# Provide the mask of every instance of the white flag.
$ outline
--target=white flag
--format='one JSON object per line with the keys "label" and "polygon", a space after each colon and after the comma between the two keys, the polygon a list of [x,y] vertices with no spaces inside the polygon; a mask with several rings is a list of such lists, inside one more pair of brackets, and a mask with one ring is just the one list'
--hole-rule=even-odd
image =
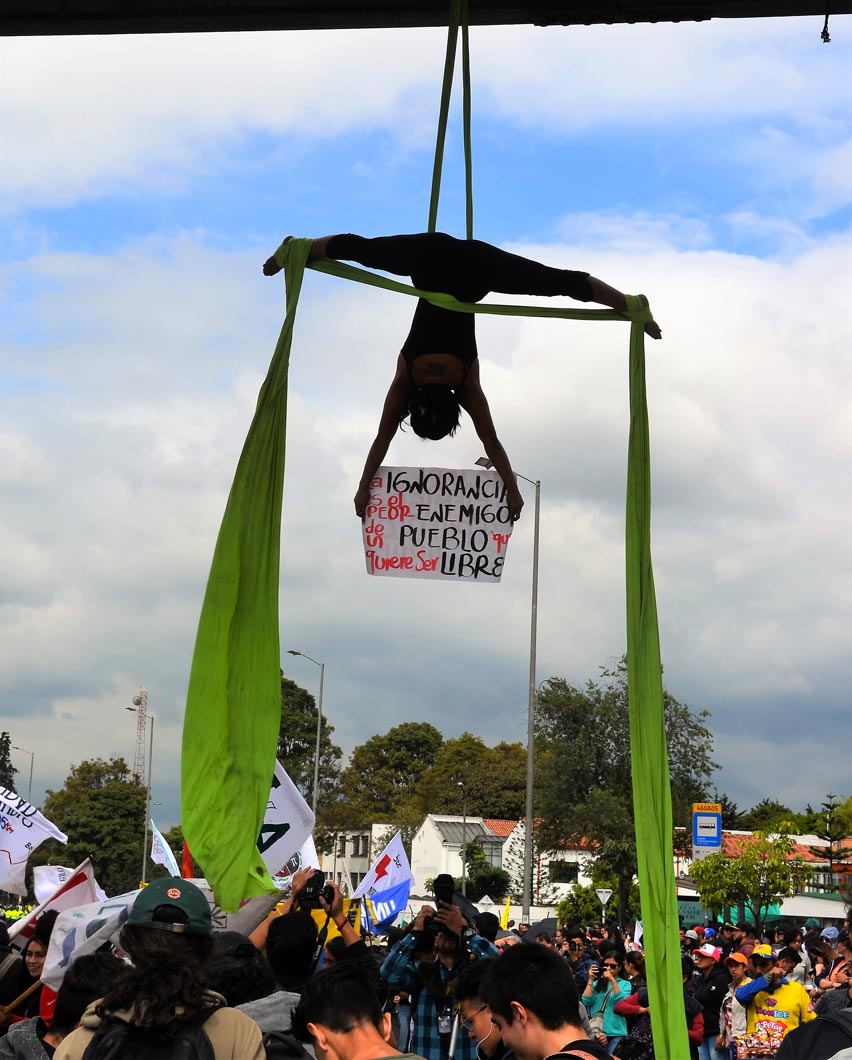
{"label": "white flag", "polygon": [[341,875],[341,889],[344,897],[353,897],[354,891],[354,887],[345,862],[342,862]]}
{"label": "white flag", "polygon": [[48,865],[44,866],[34,866],[33,871],[33,888],[37,905],[43,903],[49,898],[74,874],[74,870],[61,866]]}
{"label": "white flag", "polygon": [[165,867],[173,877],[180,877],[181,873],[178,867],[174,853],[151,818],[152,841],[150,857],[153,862]]}
{"label": "white flag", "polygon": [[103,896],[93,874],[93,870],[90,859],[86,859],[80,866],[68,875],[49,895],[26,916],[19,919],[9,929],[10,939],[16,948],[22,949],[32,936],[35,922],[48,908],[59,912],[97,901]]}
{"label": "white flag", "polygon": [[54,990],[58,990],[67,969],[78,957],[95,952],[101,945],[110,940],[117,944],[117,934],[127,919],[130,907],[140,891],[136,890],[113,898],[75,907],[61,912],[55,923],[41,977],[42,982]]}
{"label": "white flag", "polygon": [[258,841],[258,849],[271,876],[279,875],[291,858],[299,852],[305,842],[311,835],[315,821],[314,814],[280,763],[276,762],[272,786],[263,823]]}
{"label": "white flag", "polygon": [[401,833],[397,832],[365,876],[354,893],[353,897],[371,896],[373,893],[390,889],[412,878],[409,862],[401,841]]}
{"label": "white flag", "polygon": [[300,849],[292,856],[281,870],[273,876],[273,883],[280,889],[286,889],[292,883],[292,876],[301,869],[310,868],[319,868],[320,866],[315,844],[312,836],[308,836]]}
{"label": "white flag", "polygon": [[0,889],[21,895],[27,894],[24,877],[28,856],[46,839],[56,839],[63,843],[67,842],[67,836],[41,814],[36,807],[10,789],[0,786]]}

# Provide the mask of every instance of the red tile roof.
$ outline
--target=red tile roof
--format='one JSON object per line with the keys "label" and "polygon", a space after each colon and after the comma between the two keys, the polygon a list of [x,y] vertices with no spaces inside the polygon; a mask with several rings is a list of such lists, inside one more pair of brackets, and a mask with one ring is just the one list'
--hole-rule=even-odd
{"label": "red tile roof", "polygon": [[[722,852],[729,857],[736,857],[758,840],[753,833],[737,831],[731,832],[722,830]],[[825,864],[828,860],[828,851],[815,850],[808,846],[798,843],[794,843],[788,860],[816,864]]]}
{"label": "red tile roof", "polygon": [[484,819],[484,823],[487,829],[500,838],[508,838],[518,823],[518,820],[490,819]]}

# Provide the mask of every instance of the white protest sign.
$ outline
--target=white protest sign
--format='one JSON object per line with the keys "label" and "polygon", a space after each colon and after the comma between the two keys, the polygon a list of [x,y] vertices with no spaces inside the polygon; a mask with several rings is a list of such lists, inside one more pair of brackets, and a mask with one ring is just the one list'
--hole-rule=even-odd
{"label": "white protest sign", "polygon": [[279,874],[291,858],[296,854],[311,835],[315,821],[314,814],[280,763],[276,761],[273,780],[263,824],[258,839],[258,847],[265,865],[272,876]]}
{"label": "white protest sign", "polygon": [[492,584],[499,582],[513,525],[504,483],[496,472],[483,469],[461,469],[380,467],[370,483],[370,497],[362,527],[367,572],[372,575],[467,581]]}
{"label": "white protest sign", "polygon": [[0,786],[0,889],[22,895],[26,894],[24,876],[28,856],[44,841],[51,838],[67,843],[67,836],[41,814],[36,807],[10,789]]}

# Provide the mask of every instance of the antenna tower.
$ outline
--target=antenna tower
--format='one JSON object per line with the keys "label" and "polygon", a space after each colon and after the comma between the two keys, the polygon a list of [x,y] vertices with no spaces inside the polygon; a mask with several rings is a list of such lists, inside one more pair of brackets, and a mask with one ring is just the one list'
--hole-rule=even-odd
{"label": "antenna tower", "polygon": [[133,773],[141,785],[145,785],[145,765],[146,751],[145,742],[147,719],[147,690],[140,688],[139,694],[133,697],[132,703],[136,709],[137,717],[137,731]]}

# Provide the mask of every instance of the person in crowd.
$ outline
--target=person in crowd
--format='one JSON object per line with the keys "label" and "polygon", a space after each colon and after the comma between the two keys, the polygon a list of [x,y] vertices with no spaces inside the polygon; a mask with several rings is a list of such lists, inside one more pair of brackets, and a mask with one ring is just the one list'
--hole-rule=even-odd
{"label": "person in crowd", "polygon": [[58,1046],[79,1024],[85,1010],[95,1000],[103,996],[124,972],[127,966],[120,958],[110,953],[97,953],[80,957],[72,963],[65,974],[53,1008],[52,1023],[48,1026],[42,1017],[36,1016],[11,1026],[8,1033],[0,1042],[0,1060],[48,1060],[53,1057]]}
{"label": "person in crowd", "polygon": [[783,934],[783,945],[781,949],[788,947],[794,949],[801,959],[787,977],[799,983],[807,988],[812,979],[813,971],[812,963],[809,955],[804,948],[804,936],[802,931],[794,926],[787,926]]}
{"label": "person in crowd", "polygon": [[539,946],[516,946],[488,964],[480,986],[480,996],[491,1011],[491,1017],[504,1045],[515,1052],[519,1060],[543,1060],[558,1052],[560,1060],[608,1060],[609,1054],[600,1042],[586,1035],[579,1021],[580,1006],[573,974],[565,961],[552,950]]}
{"label": "person in crowd", "polygon": [[491,1009],[481,998],[481,982],[488,965],[494,958],[486,958],[472,963],[458,976],[455,986],[455,994],[459,1011],[461,1028],[475,1044],[477,1060],[508,1060],[513,1054],[504,1044],[491,1017]]}
{"label": "person in crowd", "polygon": [[778,1049],[784,1037],[794,1028],[816,1017],[810,1006],[810,998],[801,984],[790,982],[778,967],[770,945],[761,943],[754,948],[750,961],[754,977],[751,981],[742,985],[735,990],[735,997],[747,1010],[747,1034],[735,1040],[735,1045],[753,1049],[763,1047],[771,1056]]}
{"label": "person in crowd", "polygon": [[293,1032],[299,1040],[313,1045],[318,1060],[383,1060],[400,1056],[415,1057],[412,1053],[402,1054],[395,1047],[392,1039],[390,1014],[382,1011],[382,1006],[372,986],[366,982],[356,962],[343,960],[330,968],[321,970],[305,984],[299,1003],[293,1015]]}
{"label": "person in crowd", "polygon": [[497,935],[500,930],[500,921],[496,914],[489,911],[484,911],[476,914],[473,919],[473,926],[477,933],[483,938],[492,943],[495,942]]}
{"label": "person in crowd", "polygon": [[746,1034],[747,1028],[747,1009],[736,999],[735,990],[750,981],[749,972],[749,963],[742,954],[737,953],[730,956],[723,961],[730,977],[728,990],[722,1004],[720,1015],[720,1030],[716,1040],[716,1050],[730,1057],[735,1037]]}
{"label": "person in crowd", "polygon": [[812,980],[809,992],[813,997],[818,996],[818,983],[824,976],[826,971],[830,966],[837,952],[823,942],[811,941],[808,946],[808,954],[812,964]]}
{"label": "person in crowd", "polygon": [[[644,983],[625,1001],[618,1003],[617,1010],[627,1019],[629,1031],[616,1055],[620,1055],[626,1045],[635,1045],[639,1048],[652,1046],[652,1033],[650,1019],[650,1005],[647,987]],[[701,1005],[694,998],[692,981],[695,969],[694,963],[690,957],[686,956],[682,959],[682,976],[684,995],[684,1009],[690,1053],[690,1060],[698,1060],[698,1050],[704,1039],[704,1025]]]}
{"label": "person in crowd", "polygon": [[848,1060],[852,1054],[852,1007],[847,1007],[828,1015],[819,1016],[806,1024],[801,1025],[787,1034],[775,1055],[775,1060]]}
{"label": "person in crowd", "polygon": [[733,933],[735,946],[732,951],[741,953],[748,959],[750,959],[751,954],[757,942],[751,925],[746,921],[739,921],[736,926]]}
{"label": "person in crowd", "polygon": [[699,1048],[699,1060],[728,1060],[727,1053],[716,1044],[720,1034],[720,1015],[721,1007],[727,993],[729,978],[727,971],[721,966],[721,950],[707,942],[693,952],[693,959],[697,969],[694,979],[694,996],[703,1008],[704,1040]]}
{"label": "person in crowd", "polygon": [[11,949],[8,926],[5,920],[0,919],[0,1005],[6,1005],[19,995],[12,992],[16,989],[18,980],[23,963],[22,957]]}
{"label": "person in crowd", "polygon": [[[461,407],[468,412],[487,454],[504,482],[512,518],[517,519],[524,504],[509,459],[497,436],[480,380],[474,314],[455,312],[421,299],[417,304],[411,329],[398,357],[395,374],[385,399],[377,434],[367,456],[355,500],[356,514],[363,519],[369,498],[371,482],[403,420],[407,418],[413,431],[421,437],[435,440],[451,435],[457,430]],[[447,293],[464,302],[478,302],[490,292],[552,296],[564,294],[583,302],[593,301],[626,313],[626,295],[584,272],[555,269],[476,240],[460,240],[440,232],[372,238],[347,233],[314,239],[309,256],[355,261],[365,266],[411,277],[418,289]],[[263,264],[264,275],[275,275],[281,268],[273,255]],[[645,325],[645,331],[654,338],[662,338],[659,326],[652,321]]]}
{"label": "person in crowd", "polygon": [[566,932],[568,941],[567,955],[579,994],[584,991],[589,979],[591,966],[597,961],[598,955],[587,939],[585,931],[580,925],[570,925]]}
{"label": "person in crowd", "polygon": [[631,995],[630,983],[624,975],[622,961],[616,956],[614,948],[602,957],[601,964],[592,966],[591,976],[581,997],[587,1009],[593,1029],[597,1021],[605,1038],[607,1050],[611,1054],[627,1032],[626,1019],[614,1011],[618,1001],[625,1000]]}
{"label": "person in crowd", "polygon": [[[648,997],[644,955],[639,951],[631,951],[626,954],[624,967],[625,973],[629,979],[631,993],[629,997],[616,1002],[614,1009],[616,1014],[625,1017],[628,1034],[632,1029],[641,1014],[637,1009],[644,1008],[647,1014]],[[640,1003],[640,995],[643,999]]]}
{"label": "person in crowd", "polygon": [[[264,952],[279,990],[239,1006],[239,1010],[253,1019],[264,1033],[287,1033],[290,1029],[292,1015],[304,987],[315,971],[319,941],[319,928],[309,911],[300,907],[300,894],[316,870],[306,869],[295,873],[290,895],[251,935],[252,942]],[[361,973],[379,996],[382,992],[378,970],[362,939],[348,922],[343,910],[344,901],[341,889],[337,884],[329,883],[334,895],[330,906],[323,898],[319,899],[330,923],[334,923],[343,941],[345,959],[356,962]]]}
{"label": "person in crowd", "polygon": [[[446,1060],[455,1016],[454,982],[469,961],[498,955],[497,948],[467,924],[461,912],[456,906],[440,901],[438,910],[425,905],[420,909],[409,934],[394,946],[381,968],[381,976],[392,988],[405,990],[411,998],[412,1010],[410,1048],[430,1060]],[[456,1040],[456,1060],[475,1060],[475,1045],[466,1035]],[[426,946],[430,939],[434,939],[434,957],[428,959]],[[435,926],[440,929],[436,935],[432,930]]]}
{"label": "person in crowd", "polygon": [[545,931],[536,932],[535,942],[541,945],[543,945],[549,948],[554,948],[552,939],[549,933]]}
{"label": "person in crowd", "polygon": [[715,944],[720,948],[722,955],[722,960],[725,961],[735,948],[734,931],[734,925],[727,921],[718,926],[718,932]]}
{"label": "person in crowd", "polygon": [[682,956],[691,956],[694,950],[699,947],[700,943],[698,934],[694,929],[690,928],[683,931],[681,942],[681,952]]}
{"label": "person in crowd", "polygon": [[235,1008],[268,996],[277,990],[276,981],[268,962],[247,936],[235,931],[228,930],[214,933],[211,956],[207,966],[208,985],[214,991],[222,995],[228,1005]]}
{"label": "person in crowd", "polygon": [[846,998],[849,988],[852,983],[852,948],[848,931],[841,929],[835,942],[838,955],[823,972],[822,976],[816,983],[814,1008],[818,1014],[825,1014],[839,1008],[845,1008],[847,1003]]}
{"label": "person in crowd", "polygon": [[15,1022],[32,1018],[39,1015],[42,989],[40,981],[48,949],[47,945],[33,935],[24,947],[21,962],[13,966],[15,973],[11,978],[6,988],[8,995],[4,1002],[7,1006],[31,988],[35,988],[15,1009],[12,1018]]}
{"label": "person in crowd", "polygon": [[212,946],[212,920],[210,906],[203,893],[188,880],[166,877],[152,881],[135,899],[120,935],[120,945],[132,963],[99,1000],[88,1006],[79,1028],[67,1036],[56,1050],[56,1060],[96,1060],[101,1056],[122,1056],[129,1036],[144,1040],[166,1060],[175,1049],[184,1049],[180,1041],[206,1039],[216,1060],[265,1060],[260,1028],[243,1013],[225,1006],[224,998],[206,989],[206,965]]}

